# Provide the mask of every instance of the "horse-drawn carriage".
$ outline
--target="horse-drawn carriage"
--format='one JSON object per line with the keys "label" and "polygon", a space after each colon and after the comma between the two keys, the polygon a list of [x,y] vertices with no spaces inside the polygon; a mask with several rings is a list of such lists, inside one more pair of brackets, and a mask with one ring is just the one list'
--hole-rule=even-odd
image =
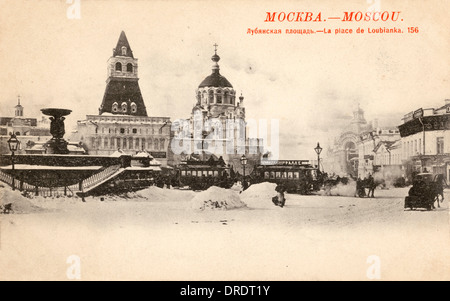
{"label": "horse-drawn carriage", "polygon": [[[443,191],[443,177],[441,174],[435,175],[428,173],[421,173],[416,175],[413,181],[413,185],[410,189],[407,196],[405,198],[405,202],[404,207],[412,210],[418,208],[424,208],[430,210],[435,208],[434,204],[437,200],[437,206],[439,207],[439,202],[442,202],[444,198]],[[438,197],[441,196],[441,199]]]}

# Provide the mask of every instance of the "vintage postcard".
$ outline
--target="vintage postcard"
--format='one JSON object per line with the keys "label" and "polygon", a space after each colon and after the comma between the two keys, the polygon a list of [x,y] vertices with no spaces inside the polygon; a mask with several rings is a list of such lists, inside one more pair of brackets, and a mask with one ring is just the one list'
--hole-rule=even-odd
{"label": "vintage postcard", "polygon": [[[252,281],[355,280],[369,281],[450,280],[450,46],[448,0],[261,1],[234,0],[230,1],[156,1],[21,0],[0,2],[1,107],[0,125],[0,280],[51,280]],[[180,289],[179,295],[270,295],[270,287],[225,287],[221,289],[188,287]]]}

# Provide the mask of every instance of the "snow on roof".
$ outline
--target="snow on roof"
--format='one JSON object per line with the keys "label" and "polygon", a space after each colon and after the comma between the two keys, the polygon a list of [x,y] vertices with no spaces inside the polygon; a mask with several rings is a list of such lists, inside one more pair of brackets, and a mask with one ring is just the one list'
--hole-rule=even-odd
{"label": "snow on roof", "polygon": [[153,156],[151,156],[151,154],[145,151],[140,151],[136,154],[132,156],[138,158],[153,158]]}
{"label": "snow on roof", "polygon": [[[63,166],[35,165],[19,164],[15,164],[14,167],[17,170],[97,170],[102,168],[102,166]],[[12,165],[7,165],[9,166],[1,166],[0,169],[4,169],[8,170],[12,169]]]}

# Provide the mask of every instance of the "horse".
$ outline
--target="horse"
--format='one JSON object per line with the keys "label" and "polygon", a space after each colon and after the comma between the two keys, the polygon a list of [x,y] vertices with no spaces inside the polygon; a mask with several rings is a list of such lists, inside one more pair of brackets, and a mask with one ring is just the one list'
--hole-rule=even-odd
{"label": "horse", "polygon": [[[359,178],[357,181],[356,190],[356,195],[360,197],[363,197],[367,195],[367,197],[374,198],[374,190],[375,190],[377,186],[384,184],[384,180],[377,180],[372,177],[373,176],[368,176],[370,177],[360,180]],[[368,190],[367,194],[365,193],[365,189],[369,189]]]}
{"label": "horse", "polygon": [[[438,209],[439,207],[440,209],[440,205],[439,203],[444,201],[444,192],[443,194],[444,187],[444,183],[446,183],[444,176],[441,174],[437,174],[434,179],[432,183],[431,181],[429,185],[430,187],[429,192],[431,195],[432,200],[432,204],[431,205],[434,210],[435,208],[434,203],[437,202]],[[441,196],[440,198],[438,197]]]}

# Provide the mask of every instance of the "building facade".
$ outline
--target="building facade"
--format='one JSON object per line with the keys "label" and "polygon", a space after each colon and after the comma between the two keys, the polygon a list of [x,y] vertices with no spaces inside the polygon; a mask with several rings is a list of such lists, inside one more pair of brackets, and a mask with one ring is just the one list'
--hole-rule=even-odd
{"label": "building facade", "polygon": [[360,138],[357,144],[359,157],[358,173],[358,177],[363,178],[367,177],[370,173],[372,175],[377,174],[377,177],[381,178],[388,182],[394,181],[397,177],[401,177],[401,161],[399,164],[398,152],[400,138],[399,130],[395,127],[387,127],[383,128],[378,128],[362,132],[359,137]]}
{"label": "building facade", "polygon": [[404,115],[402,124],[398,127],[400,131],[402,147],[402,157],[408,178],[411,180],[412,174],[416,172],[431,172],[437,174],[444,174],[448,184],[450,181],[450,99],[446,99],[443,106],[436,108],[420,108],[414,111]]}
{"label": "building facade", "polygon": [[24,116],[24,108],[20,103],[20,97],[18,97],[18,102],[14,109],[14,117],[0,117],[0,154],[6,154],[10,152],[7,143],[12,134],[15,134],[20,143],[19,148],[19,153],[23,153],[28,149],[30,149],[37,144],[42,144],[52,137],[49,130],[49,121],[43,116],[41,121],[36,118],[28,117]]}
{"label": "building facade", "polygon": [[183,161],[185,156],[193,153],[206,157],[212,154],[223,159],[226,163],[231,165],[234,169],[242,174],[243,170],[240,160],[243,154],[248,160],[247,173],[251,172],[255,164],[259,164],[263,148],[262,138],[249,138],[249,133],[245,118],[244,98],[242,94],[238,97],[231,83],[220,73],[219,60],[216,49],[211,59],[213,62],[212,73],[203,80],[195,91],[195,103],[188,119],[174,122],[174,141],[172,148],[176,154],[175,162],[179,164]]}
{"label": "building facade", "polygon": [[97,115],[87,115],[85,120],[77,121],[77,132],[72,134],[71,140],[80,141],[90,155],[110,155],[118,150],[130,154],[135,154],[140,151],[147,151],[164,166],[171,164],[172,158],[170,150],[171,128],[171,122],[169,117],[149,117],[138,82],[138,61],[135,57],[124,32],[122,31],[116,46],[113,50],[113,54],[107,61],[107,76],[105,93]]}
{"label": "building facade", "polygon": [[359,153],[358,144],[360,140],[360,134],[373,128],[372,124],[367,123],[365,118],[363,109],[359,108],[359,103],[357,107],[353,112],[353,116],[351,121],[345,131],[342,132],[339,137],[336,138],[333,145],[327,150],[326,157],[324,160],[326,162],[324,167],[328,172],[332,172],[343,175],[351,175],[355,177],[358,175],[359,157]]}

